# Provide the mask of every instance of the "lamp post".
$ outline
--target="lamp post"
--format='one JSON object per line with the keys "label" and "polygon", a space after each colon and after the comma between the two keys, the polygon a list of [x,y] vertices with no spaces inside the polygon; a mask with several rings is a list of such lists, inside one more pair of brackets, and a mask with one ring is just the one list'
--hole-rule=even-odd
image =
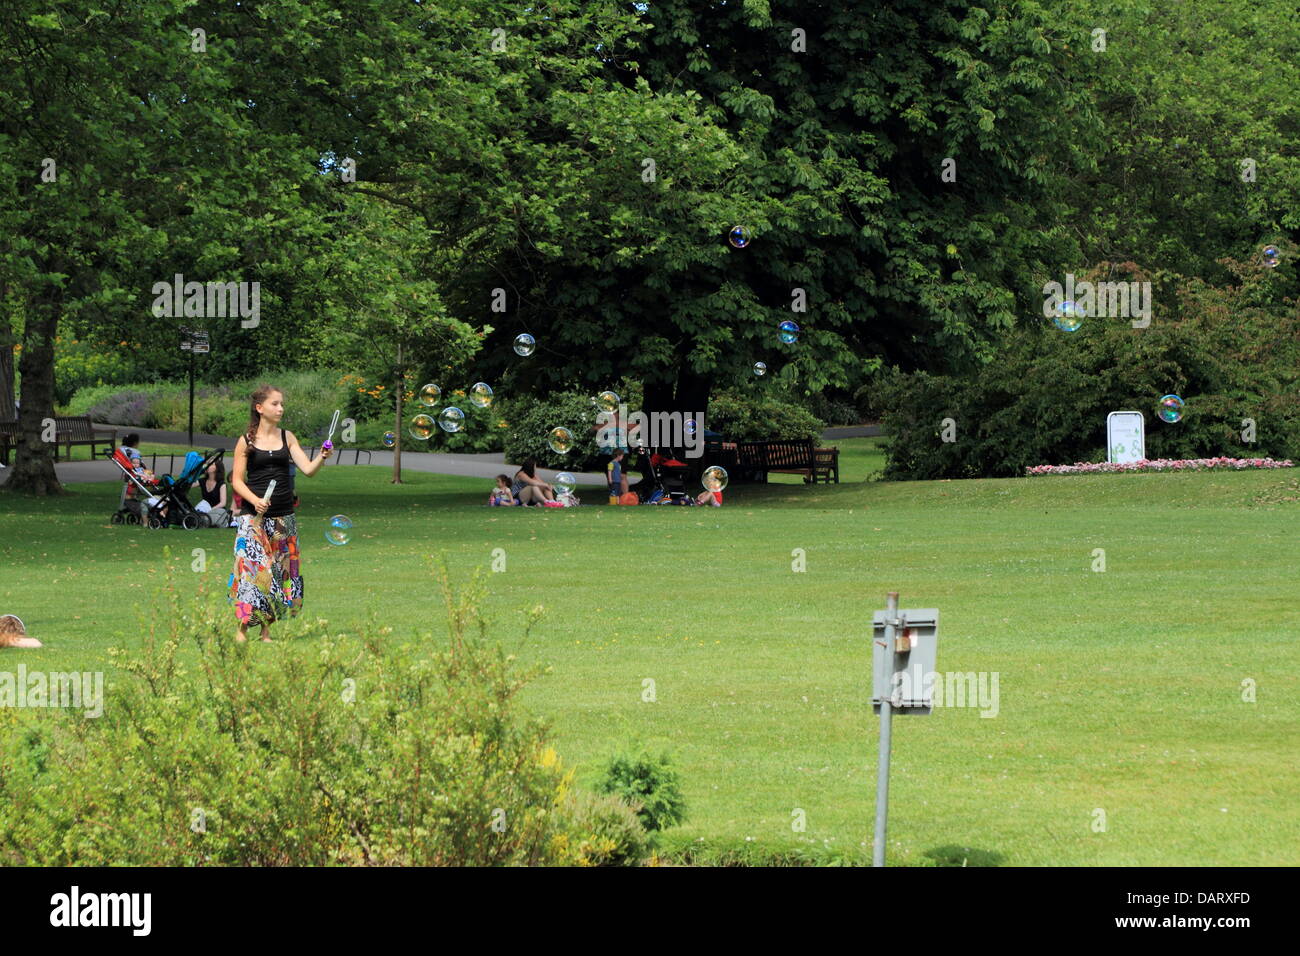
{"label": "lamp post", "polygon": [[189,353],[189,398],[188,443],[193,446],[194,416],[195,374],[194,355],[209,353],[210,349],[208,334],[207,330],[192,329],[182,326],[180,330],[181,336],[180,351]]}

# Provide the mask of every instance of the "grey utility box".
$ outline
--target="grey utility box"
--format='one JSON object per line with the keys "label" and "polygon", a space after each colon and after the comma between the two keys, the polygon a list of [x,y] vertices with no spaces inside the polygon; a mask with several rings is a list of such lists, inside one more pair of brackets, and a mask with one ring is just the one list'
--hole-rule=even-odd
{"label": "grey utility box", "polygon": [[938,609],[900,609],[898,613],[902,625],[895,628],[896,642],[892,670],[888,649],[885,642],[887,612],[879,609],[874,613],[872,642],[873,658],[873,713],[879,714],[882,700],[889,699],[893,713],[931,714],[933,699],[933,683],[941,683],[936,677]]}

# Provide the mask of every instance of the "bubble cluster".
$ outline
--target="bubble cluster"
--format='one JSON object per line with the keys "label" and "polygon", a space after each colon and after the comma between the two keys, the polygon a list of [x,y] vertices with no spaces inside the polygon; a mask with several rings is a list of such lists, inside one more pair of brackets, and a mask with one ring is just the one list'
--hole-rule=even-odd
{"label": "bubble cluster", "polygon": [[383,446],[391,448],[396,444],[396,436],[394,432],[389,431],[384,433],[382,440]]}
{"label": "bubble cluster", "polygon": [[550,430],[548,436],[548,445],[552,451],[558,454],[567,454],[573,445],[573,436],[570,430],[562,426],[557,426]]}
{"label": "bubble cluster", "polygon": [[727,471],[722,466],[713,465],[706,468],[702,474],[702,485],[709,492],[721,491],[726,488],[729,478]]}
{"label": "bubble cluster", "polygon": [[530,356],[534,353],[536,345],[534,337],[527,333],[521,333],[514,338],[513,349],[517,355],[525,357]]}
{"label": "bubble cluster", "polygon": [[418,397],[419,403],[427,407],[433,407],[440,403],[441,391],[440,386],[430,383],[423,386],[420,390]]}
{"label": "bubble cluster", "polygon": [[1183,415],[1184,402],[1177,394],[1168,394],[1161,397],[1158,408],[1159,417],[1165,422],[1174,423],[1180,421]]}
{"label": "bubble cluster", "polygon": [[751,240],[751,231],[747,226],[738,225],[731,228],[728,237],[729,243],[735,248],[744,248],[748,246]]}
{"label": "bubble cluster", "polygon": [[342,546],[350,543],[353,523],[346,515],[335,515],[329,519],[329,523],[325,532],[326,541],[331,545]]}
{"label": "bubble cluster", "polygon": [[795,321],[785,320],[778,325],[781,341],[786,344],[792,344],[798,341],[800,329]]}
{"label": "bubble cluster", "polygon": [[1075,302],[1070,300],[1065,300],[1054,310],[1053,323],[1058,329],[1069,332],[1077,331],[1081,327],[1083,320],[1086,316],[1086,310]]}
{"label": "bubble cluster", "polygon": [[617,410],[621,402],[620,397],[613,391],[606,390],[599,393],[596,397],[596,404],[602,411],[609,412],[613,412]]}
{"label": "bubble cluster", "polygon": [[460,431],[465,419],[465,415],[463,411],[457,407],[453,406],[449,406],[441,412],[438,421],[438,426],[448,433],[454,433]]}
{"label": "bubble cluster", "polygon": [[487,408],[491,406],[494,396],[492,388],[484,382],[478,382],[471,387],[469,396],[471,403],[480,408]]}
{"label": "bubble cluster", "polygon": [[755,363],[753,367],[753,375],[760,377],[766,374],[767,368],[766,364],[760,361]]}
{"label": "bubble cluster", "polygon": [[571,493],[576,485],[576,479],[571,473],[565,472],[558,472],[552,482],[557,493],[562,494]]}
{"label": "bubble cluster", "polygon": [[411,420],[408,431],[412,438],[421,441],[427,441],[432,434],[434,426],[434,421],[429,415],[423,414],[418,414]]}

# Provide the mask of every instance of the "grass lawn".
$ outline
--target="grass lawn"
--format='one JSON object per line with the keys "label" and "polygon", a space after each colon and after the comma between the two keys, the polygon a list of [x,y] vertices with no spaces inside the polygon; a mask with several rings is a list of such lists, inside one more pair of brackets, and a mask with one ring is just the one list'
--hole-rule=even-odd
{"label": "grass lawn", "polygon": [[[491,563],[493,549],[505,549],[506,572],[489,575],[495,637],[518,647],[522,611],[541,603],[547,614],[519,655],[550,667],[528,690],[529,706],[552,719],[561,758],[588,777],[604,758],[636,741],[670,753],[683,776],[690,818],[667,838],[672,847],[870,854],[878,722],[871,714],[869,621],[889,590],[900,590],[903,606],[941,609],[939,670],[999,674],[997,717],[965,707],[895,721],[889,857],[893,864],[1300,865],[1300,821],[1294,805],[1300,750],[1300,590],[1295,583],[1300,480],[1296,472],[1081,476],[956,482],[793,484],[728,488],[723,509],[610,508],[580,489],[590,506],[565,511],[483,508],[488,481],[409,473],[403,487],[389,485],[386,469],[348,466],[299,482],[307,618],[327,618],[335,629],[365,626],[372,612],[400,631],[442,635],[440,598],[426,559],[443,550],[457,576]],[[232,533],[109,526],[119,484],[81,484],[53,503],[0,493],[0,613],[18,613],[46,649],[4,653],[3,667],[112,671],[107,648],[139,642],[136,606],[150,609],[169,547],[179,583],[197,580],[191,548],[206,549],[208,583],[220,589],[230,570]],[[879,469],[875,441],[838,441],[846,480]],[[357,523],[351,545],[333,549],[323,541],[326,518],[342,511]],[[807,571],[792,572],[792,550],[804,549]],[[1106,571],[1091,571],[1096,548],[1105,549]],[[806,815],[806,832],[791,831],[796,808]],[[654,680],[656,701],[642,701],[645,680]],[[1242,701],[1246,680],[1255,682],[1256,702]]]}

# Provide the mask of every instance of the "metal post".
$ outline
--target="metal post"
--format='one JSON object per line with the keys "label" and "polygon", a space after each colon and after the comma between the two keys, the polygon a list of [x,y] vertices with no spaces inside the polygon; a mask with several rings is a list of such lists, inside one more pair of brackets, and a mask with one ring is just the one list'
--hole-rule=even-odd
{"label": "metal post", "polygon": [[195,374],[194,357],[194,353],[191,349],[190,353],[189,384],[189,430],[188,443],[193,446],[194,404],[194,378]]}
{"label": "metal post", "polygon": [[[891,741],[891,699],[885,696],[880,703],[880,744],[879,748],[875,830],[873,846],[873,867],[883,867],[885,863],[885,850]],[[884,633],[885,638],[887,666],[886,673],[892,675],[894,671],[896,623],[898,616],[898,592],[888,592]]]}

